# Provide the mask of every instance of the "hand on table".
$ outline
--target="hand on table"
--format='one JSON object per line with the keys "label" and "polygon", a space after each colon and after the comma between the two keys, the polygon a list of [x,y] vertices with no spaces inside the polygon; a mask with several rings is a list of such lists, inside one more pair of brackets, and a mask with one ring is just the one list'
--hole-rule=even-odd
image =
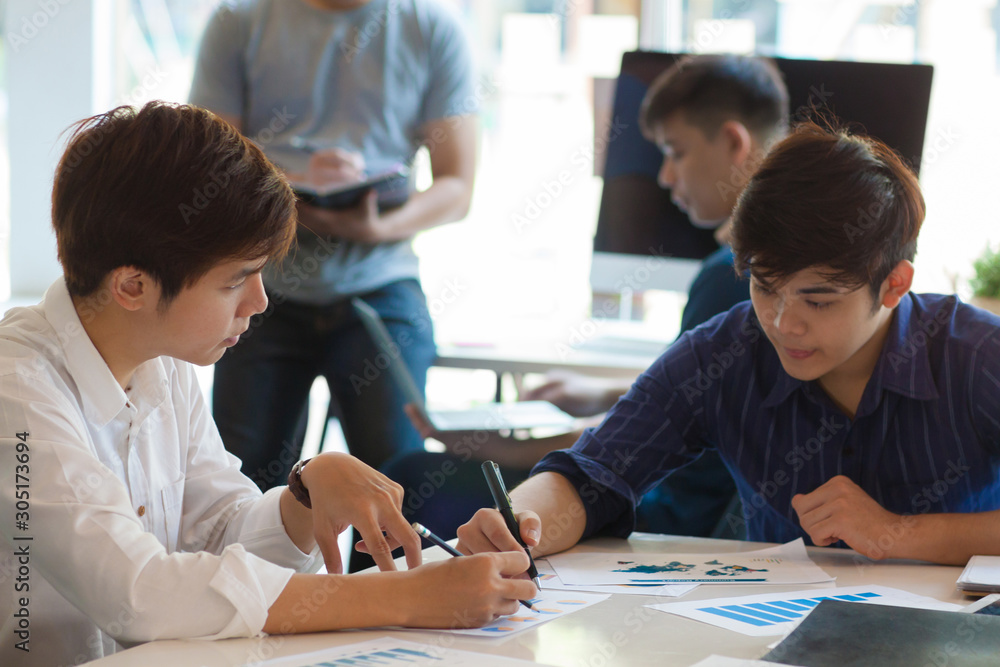
{"label": "hand on table", "polygon": [[841,539],[855,550],[873,559],[892,557],[892,547],[906,529],[905,517],[887,511],[848,477],[840,475],[832,478],[811,493],[795,495],[792,499],[792,507],[797,513],[802,527],[817,546],[827,546]]}
{"label": "hand on table", "polygon": [[396,570],[390,551],[399,546],[404,548],[408,568],[417,567],[421,561],[421,545],[419,537],[401,513],[403,488],[388,478],[350,455],[336,452],[327,452],[314,457],[302,470],[302,480],[311,498],[314,536],[323,554],[328,573],[341,573],[343,569],[337,536],[349,526],[354,526],[363,538],[365,551],[371,555],[381,570]]}
{"label": "hand on table", "polygon": [[452,558],[423,565],[405,574],[414,588],[410,598],[421,601],[413,618],[406,624],[411,627],[476,627],[486,624],[500,616],[517,613],[520,600],[532,599],[538,592],[532,581],[514,577],[528,568],[528,558],[519,545],[516,550],[504,553],[485,553],[459,558]]}
{"label": "hand on table", "polygon": [[519,398],[523,400],[542,400],[550,402],[568,414],[578,417],[586,417],[596,415],[610,409],[619,396],[628,390],[627,383],[622,381],[590,377],[564,371],[547,373],[545,382],[537,387],[523,392]]}

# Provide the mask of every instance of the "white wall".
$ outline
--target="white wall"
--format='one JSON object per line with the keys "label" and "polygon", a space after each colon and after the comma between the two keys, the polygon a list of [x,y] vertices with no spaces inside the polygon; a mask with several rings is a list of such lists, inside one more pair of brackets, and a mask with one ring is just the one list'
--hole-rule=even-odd
{"label": "white wall", "polygon": [[61,273],[56,257],[55,240],[50,221],[50,199],[53,173],[66,141],[62,133],[71,123],[107,107],[111,91],[106,75],[112,51],[110,0],[8,0],[6,4],[6,34],[9,111],[9,141],[11,189],[10,211],[11,219],[11,291],[14,298],[39,296]]}

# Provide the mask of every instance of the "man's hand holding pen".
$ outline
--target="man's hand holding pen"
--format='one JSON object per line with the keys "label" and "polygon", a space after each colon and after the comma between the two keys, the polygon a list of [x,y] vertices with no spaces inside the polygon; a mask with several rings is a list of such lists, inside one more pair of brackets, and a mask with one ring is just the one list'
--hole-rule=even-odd
{"label": "man's hand holding pen", "polygon": [[[524,551],[524,549],[511,533],[499,511],[491,508],[483,508],[478,511],[469,522],[459,527],[457,531],[458,541],[456,545],[457,549],[465,554],[492,552]],[[537,514],[531,511],[523,511],[516,514],[520,529],[520,535],[529,551],[538,545],[540,537],[541,522]]]}
{"label": "man's hand holding pen", "polygon": [[463,553],[471,554],[486,552],[523,550],[528,556],[528,567],[522,575],[532,580],[536,587],[541,587],[530,549],[538,545],[540,537],[541,521],[536,513],[527,511],[515,514],[508,494],[499,471],[499,467],[492,461],[486,461],[481,465],[497,509],[481,509],[475,514],[470,522],[460,527],[457,532],[458,538],[457,549]]}

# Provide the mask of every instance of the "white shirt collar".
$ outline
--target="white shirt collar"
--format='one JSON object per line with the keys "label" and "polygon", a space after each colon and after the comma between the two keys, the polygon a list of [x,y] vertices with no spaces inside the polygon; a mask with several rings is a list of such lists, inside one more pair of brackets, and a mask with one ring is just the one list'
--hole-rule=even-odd
{"label": "white shirt collar", "polygon": [[[98,429],[103,428],[125,408],[130,398],[120,386],[103,358],[84,329],[67,289],[64,278],[60,277],[47,289],[43,302],[44,313],[63,349],[64,362],[69,373],[79,390],[85,418]],[[162,361],[157,358],[141,364],[134,374],[131,386],[131,399],[144,412],[156,406],[165,399],[167,380]]]}

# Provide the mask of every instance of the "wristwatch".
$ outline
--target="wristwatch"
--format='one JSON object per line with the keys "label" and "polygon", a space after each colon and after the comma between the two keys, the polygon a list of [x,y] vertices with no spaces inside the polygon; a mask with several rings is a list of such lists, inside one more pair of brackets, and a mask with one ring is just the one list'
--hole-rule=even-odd
{"label": "wristwatch", "polygon": [[307,508],[311,509],[311,500],[308,490],[304,485],[301,479],[301,470],[311,459],[299,460],[292,468],[289,474],[287,482],[288,488],[296,499]]}

